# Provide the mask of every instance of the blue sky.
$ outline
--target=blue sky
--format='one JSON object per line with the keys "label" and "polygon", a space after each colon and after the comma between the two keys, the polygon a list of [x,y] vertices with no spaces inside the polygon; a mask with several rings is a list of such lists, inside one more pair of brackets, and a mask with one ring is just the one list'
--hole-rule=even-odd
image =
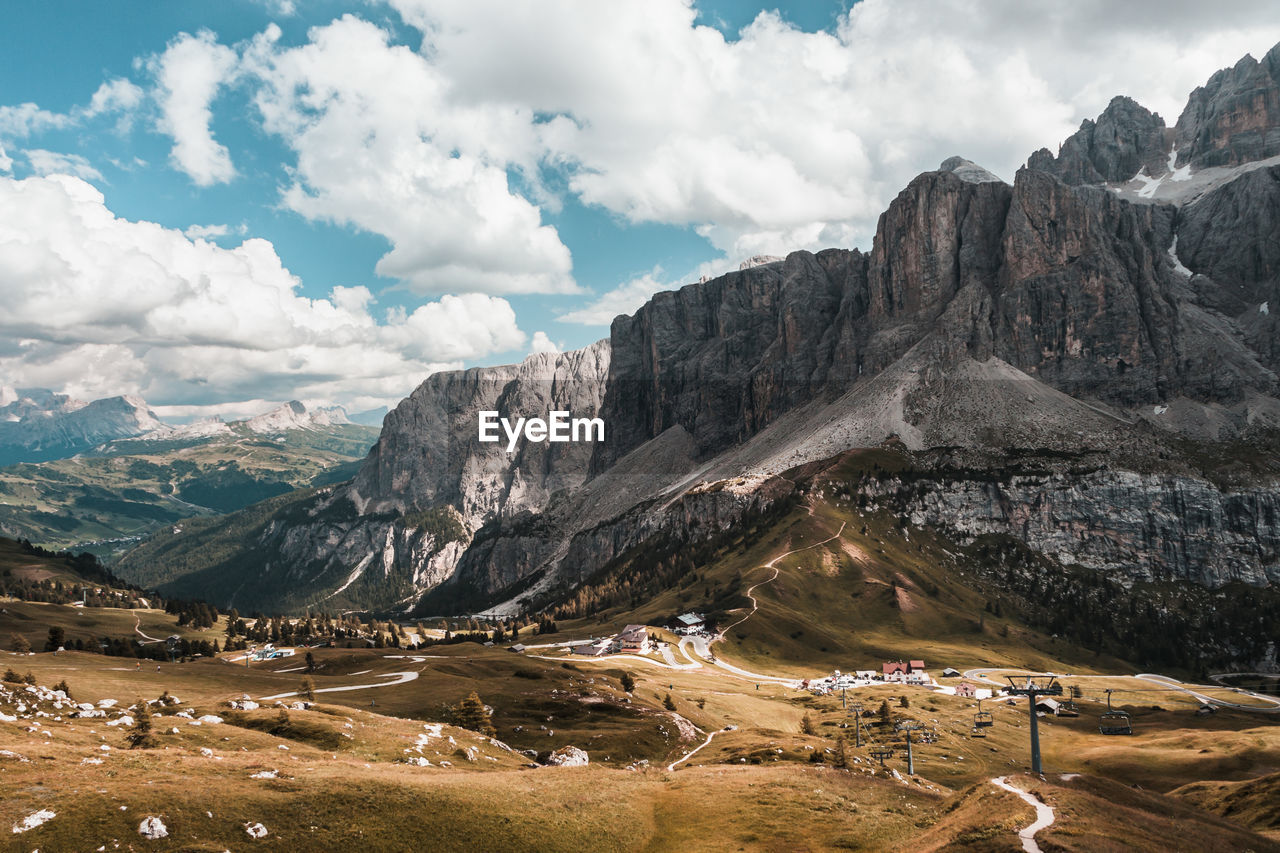
{"label": "blue sky", "polygon": [[362,408],[396,401],[434,369],[519,360],[532,351],[578,347],[607,335],[609,319],[655,292],[732,268],[751,256],[838,245],[869,248],[877,214],[911,176],[958,152],[1009,178],[1032,149],[1056,144],[1118,92],[1130,93],[1174,122],[1188,91],[1214,70],[1280,39],[1262,4],[1243,4],[1230,21],[1196,8],[1118,18],[1101,2],[1082,2],[1043,21],[1012,0],[975,6],[956,0],[879,0],[769,4],[676,0],[546,0],[531,13],[499,2],[225,0],[221,2],[15,3],[0,41],[0,290],[14,310],[0,325],[0,387],[43,385],[87,397],[140,393],[170,417],[249,412],[290,396]]}

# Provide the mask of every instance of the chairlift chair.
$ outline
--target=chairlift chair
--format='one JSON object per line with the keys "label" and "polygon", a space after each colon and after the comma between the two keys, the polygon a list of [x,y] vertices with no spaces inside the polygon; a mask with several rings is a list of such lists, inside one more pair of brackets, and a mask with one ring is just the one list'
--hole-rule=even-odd
{"label": "chairlift chair", "polygon": [[972,729],[971,733],[971,737],[978,738],[985,738],[987,734],[984,729],[980,728],[975,725]]}
{"label": "chairlift chair", "polygon": [[1108,710],[1101,715],[1099,725],[1099,732],[1104,735],[1132,735],[1133,731],[1130,716],[1127,712],[1113,708],[1111,704],[1111,690],[1107,690]]}
{"label": "chairlift chair", "polygon": [[983,699],[978,699],[977,704],[978,710],[974,717],[974,730],[990,727],[994,725],[994,719],[991,713],[982,710]]}

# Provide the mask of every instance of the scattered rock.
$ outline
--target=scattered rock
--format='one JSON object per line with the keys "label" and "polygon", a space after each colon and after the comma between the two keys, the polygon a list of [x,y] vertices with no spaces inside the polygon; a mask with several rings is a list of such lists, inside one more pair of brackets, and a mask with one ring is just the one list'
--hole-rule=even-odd
{"label": "scattered rock", "polygon": [[157,840],[168,836],[168,831],[166,826],[160,818],[154,816],[150,816],[142,820],[138,828],[138,833],[149,840]]}
{"label": "scattered rock", "polygon": [[553,751],[547,759],[548,765],[564,767],[579,766],[585,766],[589,764],[588,754],[583,750],[574,746],[566,746]]}

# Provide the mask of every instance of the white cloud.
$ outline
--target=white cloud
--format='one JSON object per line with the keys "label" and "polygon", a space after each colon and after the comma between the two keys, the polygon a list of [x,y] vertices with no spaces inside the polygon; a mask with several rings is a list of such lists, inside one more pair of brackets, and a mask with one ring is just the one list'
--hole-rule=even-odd
{"label": "white cloud", "polygon": [[150,65],[157,82],[156,98],[161,111],[158,128],[173,138],[171,158],[175,166],[201,187],[230,181],[236,174],[228,149],[215,140],[210,126],[212,117],[211,105],[219,90],[234,73],[237,57],[233,49],[217,43],[215,35],[203,30],[196,36],[184,33],[172,41],[161,56],[153,58]]}
{"label": "white cloud", "polygon": [[571,192],[631,221],[692,225],[734,262],[754,254],[869,242],[880,211],[915,174],[958,152],[1009,178],[1032,150],[1059,142],[1118,93],[1129,93],[1173,122],[1191,89],[1247,51],[1266,50],[1280,38],[1280,23],[1261,0],[1225,16],[1215,7],[1188,2],[1115,4],[1106,0],[1063,3],[1051,12],[1013,0],[995,0],[978,13],[965,0],[865,0],[854,5],[833,32],[801,33],[772,13],[762,13],[732,41],[710,27],[698,27],[690,0],[619,0],[608,5],[552,0],[534,5],[488,0],[392,0],[392,5],[424,35],[423,51],[457,103],[555,117],[536,124],[535,157],[567,168]]}
{"label": "white cloud", "polygon": [[18,105],[0,106],[0,139],[18,139],[53,129],[57,129],[69,126],[73,121],[70,116],[43,110],[33,103],[23,103]]}
{"label": "white cloud", "polygon": [[131,81],[123,78],[115,78],[102,83],[92,96],[89,105],[82,111],[86,117],[93,117],[106,113],[134,110],[141,104],[144,96],[143,90]]}
{"label": "white cloud", "polygon": [[7,173],[11,171],[13,161],[7,154],[3,146],[0,146],[0,172]]}
{"label": "white cloud", "polygon": [[291,17],[297,13],[296,4],[291,0],[255,0],[261,5],[271,14],[280,17]]}
{"label": "white cloud", "polygon": [[218,238],[227,236],[230,232],[229,226],[223,224],[213,224],[203,225],[193,224],[183,231],[184,235],[192,240],[200,239],[211,240]]}
{"label": "white cloud", "polygon": [[279,30],[273,25],[256,40],[244,58],[244,70],[263,84],[255,97],[267,131],[280,135],[297,153],[297,164],[283,198],[286,206],[308,218],[350,225],[385,236],[394,246],[376,265],[379,274],[400,279],[417,292],[564,293],[577,291],[571,275],[571,257],[554,228],[543,224],[539,208],[511,189],[508,168],[537,173],[532,115],[524,108],[482,104],[475,108],[450,96],[450,85],[424,57],[403,46],[391,46],[384,30],[349,15],[310,33],[310,43],[293,49],[278,46]]}
{"label": "white cloud", "polygon": [[562,346],[552,341],[544,331],[539,330],[534,332],[530,346],[530,354],[554,353],[558,353],[562,351]]}
{"label": "white cloud", "polygon": [[652,272],[631,280],[603,294],[584,307],[566,313],[556,318],[562,322],[587,325],[609,325],[616,316],[623,314],[631,314],[640,307],[655,293],[673,288],[673,283],[660,281],[661,270],[657,268]]}
{"label": "white cloud", "polygon": [[32,171],[38,175],[65,174],[88,180],[100,180],[104,178],[99,171],[91,165],[87,159],[79,155],[54,152],[41,149],[28,149],[23,152],[30,164]]}
{"label": "white cloud", "polygon": [[267,241],[253,238],[230,250],[155,224],[117,219],[94,187],[74,177],[58,176],[20,180],[0,178],[0,301],[7,307],[0,320],[0,373],[9,384],[61,388],[85,398],[133,392],[165,405],[208,405],[231,401],[298,397],[337,400],[377,398],[385,402],[402,398],[429,372],[527,344],[509,303],[488,295],[447,296],[409,311],[394,311],[381,323],[371,314],[372,294],[364,287],[336,287],[327,299],[309,299],[297,294],[298,284]]}

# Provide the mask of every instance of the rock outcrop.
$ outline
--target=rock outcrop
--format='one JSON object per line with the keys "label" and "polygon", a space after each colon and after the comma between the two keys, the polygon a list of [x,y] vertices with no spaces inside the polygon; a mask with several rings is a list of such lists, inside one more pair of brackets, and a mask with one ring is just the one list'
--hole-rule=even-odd
{"label": "rock outcrop", "polygon": [[1280,583],[1280,493],[1273,487],[1224,491],[1205,481],[1185,476],[1147,475],[1126,471],[1098,471],[1082,476],[1055,474],[983,479],[916,480],[909,484],[891,479],[869,492],[907,516],[916,525],[933,527],[962,542],[992,533],[1013,537],[1063,564],[1083,566],[1130,580],[1188,581],[1214,588],[1233,581],[1259,586]]}
{"label": "rock outcrop", "polygon": [[1029,159],[1030,168],[1051,173],[1070,186],[1127,181],[1144,170],[1154,176],[1165,171],[1169,147],[1168,134],[1164,120],[1128,97],[1116,96],[1097,120],[1085,120],[1078,131],[1063,142],[1056,158],[1046,149],[1039,150]]}
{"label": "rock outcrop", "polygon": [[1179,152],[1178,162],[1200,167],[1235,166],[1280,155],[1280,43],[1258,61],[1247,55],[1233,67],[1216,72],[1205,85],[1193,91],[1175,129]]}

